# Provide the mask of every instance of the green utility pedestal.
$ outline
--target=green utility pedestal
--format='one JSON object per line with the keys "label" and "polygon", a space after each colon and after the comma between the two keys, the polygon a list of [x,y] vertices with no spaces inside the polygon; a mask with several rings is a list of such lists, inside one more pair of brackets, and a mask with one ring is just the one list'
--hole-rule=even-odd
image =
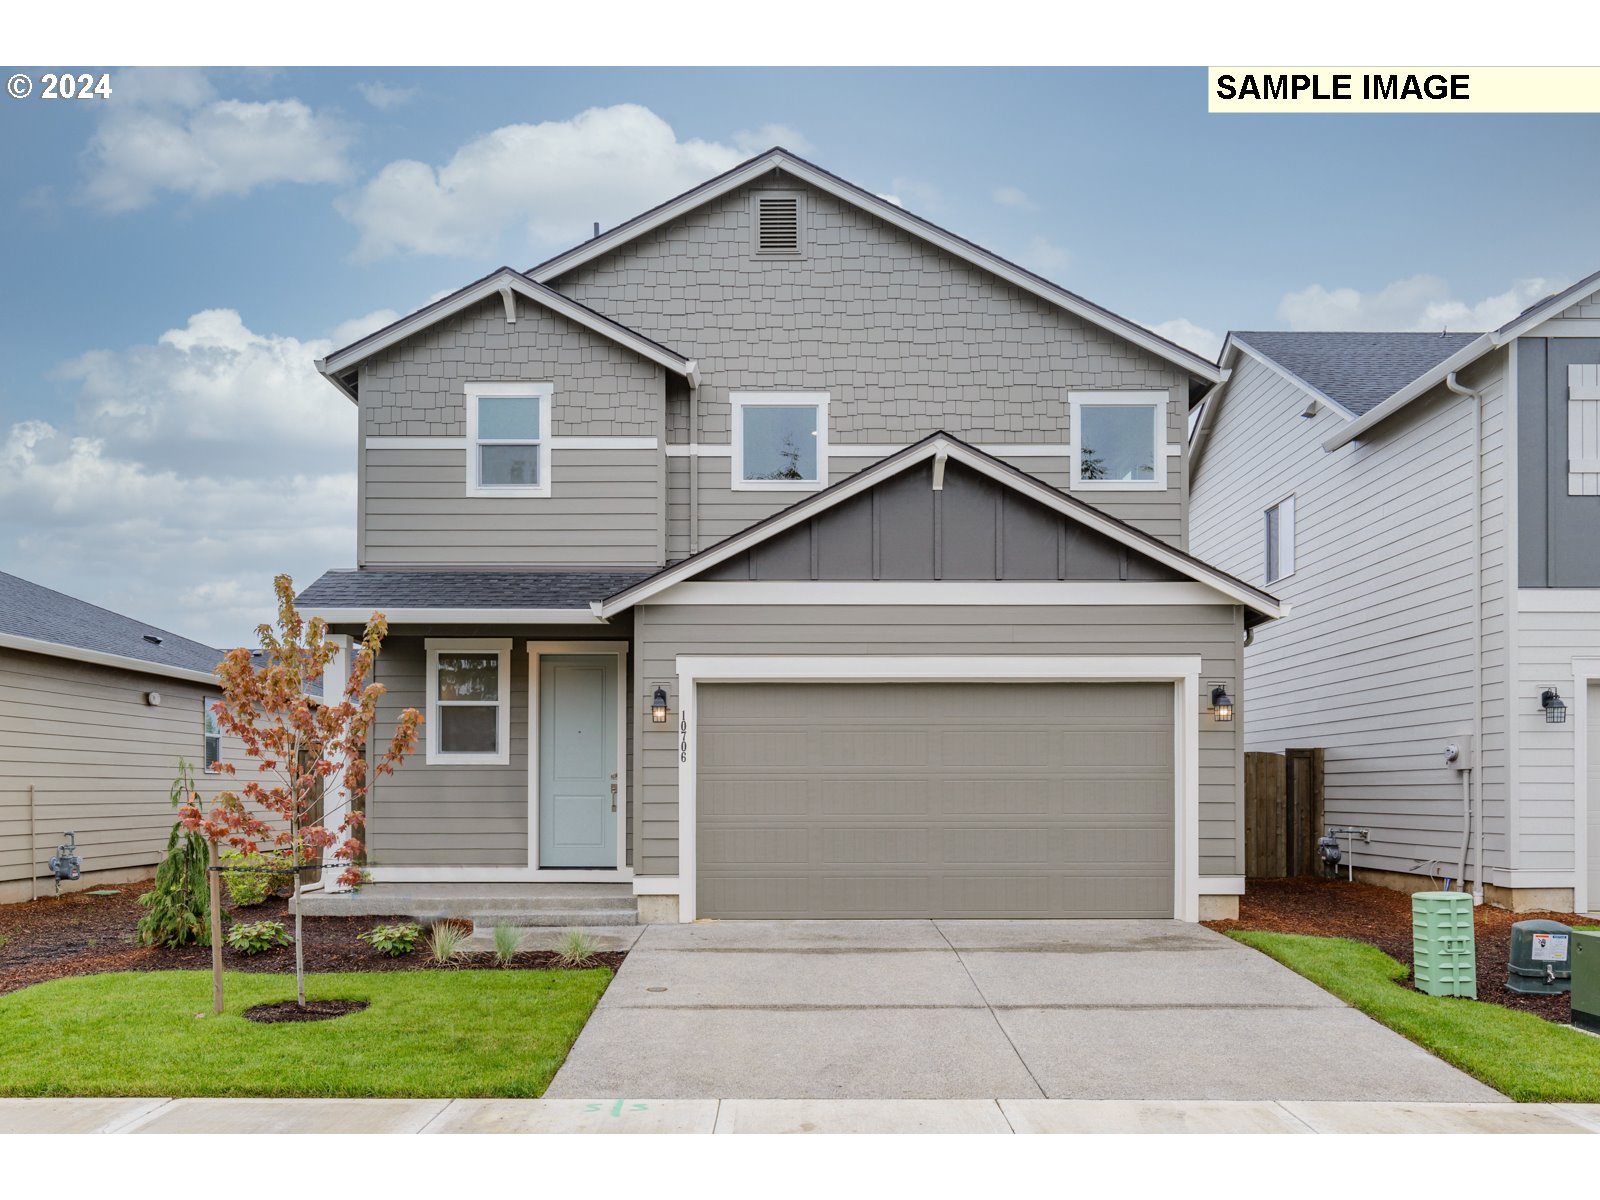
{"label": "green utility pedestal", "polygon": [[1475,951],[1472,896],[1464,892],[1419,892],[1412,895],[1414,954],[1413,976],[1416,989],[1430,995],[1476,998]]}

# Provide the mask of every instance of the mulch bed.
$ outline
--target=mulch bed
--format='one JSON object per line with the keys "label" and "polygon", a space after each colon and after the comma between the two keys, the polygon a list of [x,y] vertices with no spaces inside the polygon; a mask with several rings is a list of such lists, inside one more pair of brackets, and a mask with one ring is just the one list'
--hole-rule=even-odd
{"label": "mulch bed", "polygon": [[[117,971],[211,969],[210,947],[190,946],[174,949],[138,946],[133,940],[138,921],[145,911],[137,899],[152,886],[149,882],[118,885],[119,895],[95,897],[81,892],[0,907],[0,995],[49,979]],[[467,952],[446,968],[433,964],[422,946],[411,954],[393,959],[359,941],[357,936],[389,918],[304,917],[305,969],[311,973],[473,968],[495,967],[492,952]],[[294,951],[292,946],[249,957],[224,946],[223,961],[228,970],[281,974],[294,972]],[[275,898],[237,913],[241,920],[279,920],[293,933],[293,917],[284,898]],[[552,952],[517,953],[510,969],[561,969]],[[594,963],[616,970],[626,955],[620,952],[598,953]]]}
{"label": "mulch bed", "polygon": [[370,1004],[366,1001],[334,1000],[308,1000],[303,1006],[294,1001],[285,1001],[253,1006],[243,1013],[244,1018],[257,1023],[268,1024],[326,1020],[365,1010]]}
{"label": "mulch bed", "polygon": [[[1411,896],[1384,887],[1311,877],[1249,881],[1238,920],[1204,922],[1217,931],[1247,930],[1341,937],[1369,943],[1408,967],[1412,964]],[[1592,925],[1595,919],[1561,912],[1513,913],[1484,904],[1474,911],[1478,999],[1531,1013],[1559,1023],[1570,1023],[1571,1007],[1569,995],[1542,996],[1526,995],[1505,988],[1511,927],[1522,920],[1547,919],[1571,925]]]}

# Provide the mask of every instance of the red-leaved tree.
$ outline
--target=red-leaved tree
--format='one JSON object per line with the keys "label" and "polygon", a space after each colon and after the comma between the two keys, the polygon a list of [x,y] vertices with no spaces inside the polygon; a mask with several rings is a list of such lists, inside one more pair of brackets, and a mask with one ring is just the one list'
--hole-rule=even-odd
{"label": "red-leaved tree", "polygon": [[[382,613],[374,613],[352,655],[347,680],[324,679],[321,700],[307,696],[307,688],[321,678],[341,650],[319,617],[306,622],[295,608],[291,577],[282,573],[274,579],[278,608],[276,629],[267,623],[257,627],[265,661],[256,667],[249,649],[232,649],[217,667],[224,699],[213,707],[222,733],[236,737],[256,766],[256,776],[237,789],[219,792],[208,814],[192,803],[179,810],[184,826],[202,831],[215,848],[224,843],[249,856],[272,846],[294,871],[297,1001],[305,1005],[304,961],[299,900],[304,863],[321,860],[326,850],[344,867],[337,881],[351,886],[360,882],[362,801],[371,778],[390,773],[416,746],[421,714],[412,707],[401,713],[391,743],[378,754],[368,745],[384,686],[369,680],[388,627]],[[324,796],[338,790],[348,797],[337,826],[331,829],[315,812]],[[238,774],[234,764],[223,762],[216,768],[229,776]]]}

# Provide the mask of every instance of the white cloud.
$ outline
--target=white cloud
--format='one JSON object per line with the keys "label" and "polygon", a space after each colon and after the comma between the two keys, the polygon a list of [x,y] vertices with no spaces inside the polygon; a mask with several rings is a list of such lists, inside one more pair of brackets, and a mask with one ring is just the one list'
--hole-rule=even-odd
{"label": "white cloud", "polygon": [[891,180],[889,190],[898,206],[924,211],[938,211],[944,202],[942,192],[935,185],[920,180],[903,177],[897,177]]}
{"label": "white cloud", "polygon": [[1001,186],[992,191],[991,196],[994,202],[1004,207],[1032,210],[1036,206],[1029,196],[1021,189],[1013,186]]}
{"label": "white cloud", "polygon": [[1067,249],[1052,242],[1041,236],[1034,236],[1030,241],[1019,261],[1024,266],[1046,276],[1063,271],[1070,261],[1070,255]]}
{"label": "white cloud", "polygon": [[[401,314],[393,309],[381,309],[344,321],[334,328],[330,341],[335,348],[342,348],[398,320]],[[430,299],[429,303],[441,297],[436,295]]]}
{"label": "white cloud", "polygon": [[741,130],[732,136],[733,145],[744,155],[748,157],[762,153],[775,147],[781,147],[801,156],[814,155],[816,147],[806,136],[792,127],[782,124],[770,123],[753,130]]}
{"label": "white cloud", "polygon": [[627,104],[586,110],[570,120],[503,126],[464,144],[442,167],[407,159],[389,163],[353,195],[340,200],[340,210],[361,232],[357,256],[368,260],[396,252],[470,256],[491,256],[508,230],[520,228],[531,245],[543,249],[588,237],[592,222],[614,224],[730,168],[746,156],[733,146],[696,139],[680,140],[666,121],[641,105]]}
{"label": "white cloud", "polygon": [[0,548],[3,569],[213,644],[228,646],[248,640],[254,625],[272,616],[271,577],[287,569],[302,586],[330,567],[353,562],[355,409],[316,374],[311,361],[332,349],[332,342],[256,333],[232,310],[204,310],[150,344],[89,352],[63,368],[61,376],[77,385],[75,414],[65,421],[23,420],[0,438],[0,509],[8,513]]}
{"label": "white cloud", "polygon": [[241,196],[271,183],[337,183],[349,175],[345,155],[350,136],[339,122],[315,112],[297,98],[254,101],[220,98],[204,74],[194,71],[130,70],[116,75],[112,99],[96,105],[102,116],[85,152],[89,164],[88,199],[106,211],[119,212],[145,207],[163,190],[204,200],[225,195]]}
{"label": "white cloud", "polygon": [[1199,326],[1186,318],[1179,317],[1149,326],[1152,331],[1165,338],[1212,360],[1216,358],[1221,349],[1222,337],[1212,330]]}
{"label": "white cloud", "polygon": [[357,83],[356,87],[364,99],[374,108],[384,111],[404,105],[416,97],[418,89],[414,87],[396,87],[377,81]]}
{"label": "white cloud", "polygon": [[1347,287],[1328,288],[1319,284],[1283,296],[1277,314],[1291,329],[1334,331],[1384,330],[1389,331],[1485,331],[1498,327],[1538,300],[1565,284],[1545,278],[1520,279],[1503,292],[1473,302],[1456,298],[1448,282],[1437,276],[1422,274],[1395,281],[1371,293]]}

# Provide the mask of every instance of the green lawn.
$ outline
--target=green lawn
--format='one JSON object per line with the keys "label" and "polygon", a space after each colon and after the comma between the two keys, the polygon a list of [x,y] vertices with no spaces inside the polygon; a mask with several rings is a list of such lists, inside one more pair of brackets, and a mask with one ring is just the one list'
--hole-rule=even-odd
{"label": "green lawn", "polygon": [[314,999],[366,999],[369,1009],[329,1021],[261,1025],[239,1015],[254,1004],[294,998],[293,976],[231,973],[225,978],[226,1012],[212,1016],[210,973],[191,971],[105,974],[45,982],[0,998],[0,1096],[313,1096],[540,1097],[611,979],[609,969],[579,971],[475,970],[333,974],[310,977],[307,994]]}
{"label": "green lawn", "polygon": [[1228,935],[1263,952],[1446,1061],[1520,1102],[1600,1102],[1600,1039],[1519,1011],[1484,1002],[1427,996],[1404,986],[1409,969],[1369,944],[1343,939],[1237,930]]}

